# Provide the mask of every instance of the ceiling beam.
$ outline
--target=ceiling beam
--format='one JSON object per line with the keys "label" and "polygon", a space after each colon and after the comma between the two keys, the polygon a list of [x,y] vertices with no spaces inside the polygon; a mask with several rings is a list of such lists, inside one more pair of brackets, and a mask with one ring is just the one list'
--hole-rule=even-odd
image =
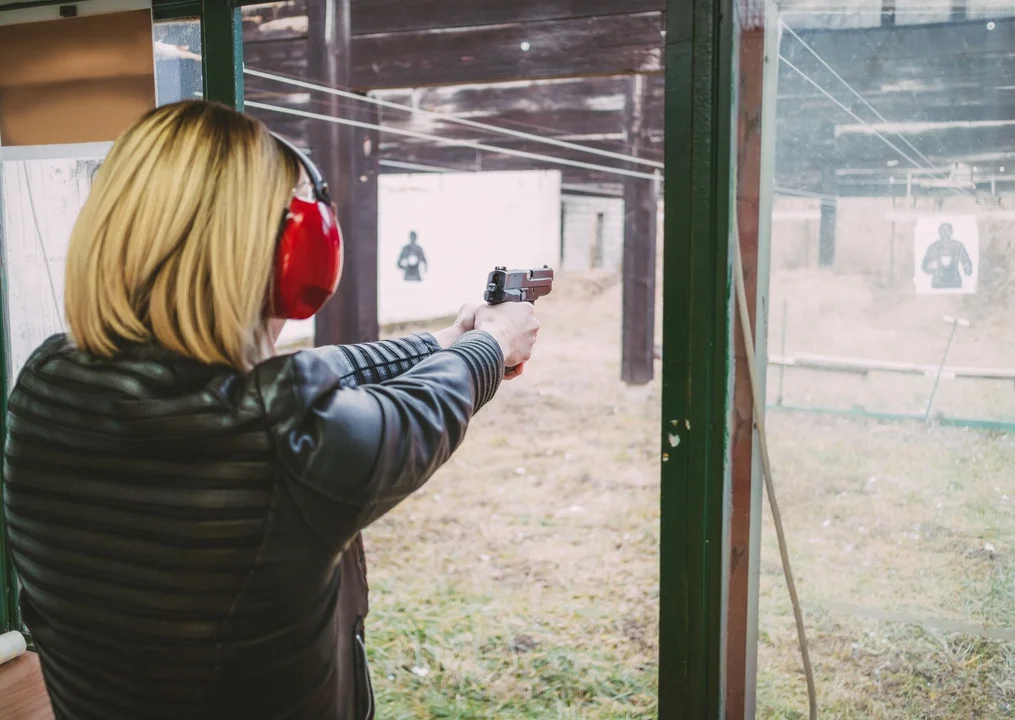
{"label": "ceiling beam", "polygon": [[[392,33],[361,36],[352,38],[352,86],[359,90],[404,88],[558,78],[658,73],[662,70],[663,13],[650,12],[406,33]],[[282,66],[292,68],[305,67],[305,26],[288,18],[283,25],[263,24],[245,29],[245,55],[249,66],[267,71]]]}
{"label": "ceiling beam", "polygon": [[382,34],[517,23],[665,11],[665,0],[537,0],[412,0],[352,0],[351,10],[354,35]]}

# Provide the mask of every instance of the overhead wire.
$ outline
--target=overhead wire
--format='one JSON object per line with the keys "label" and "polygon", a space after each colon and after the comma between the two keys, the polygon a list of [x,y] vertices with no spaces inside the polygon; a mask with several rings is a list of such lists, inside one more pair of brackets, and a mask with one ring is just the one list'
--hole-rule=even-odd
{"label": "overhead wire", "polygon": [[[780,53],[779,58],[808,82],[858,122],[871,129],[874,134],[918,169],[937,173],[944,172],[933,167],[934,163],[908,140],[900,131],[894,131],[896,136],[927,163],[927,167],[922,166],[892,143],[882,134],[874,128],[873,124],[861,118],[819,84]],[[891,124],[873,105],[834,69],[828,62],[780,18],[780,26],[785,29],[853,94],[883,123]],[[949,188],[955,193],[961,195],[970,195],[969,191],[961,188]],[[880,55],[860,28],[861,34],[880,60]],[[939,149],[944,150],[938,143]]]}
{"label": "overhead wire", "polygon": [[447,138],[411,130],[370,123],[252,101],[247,101],[246,106],[305,118],[366,129],[430,141],[438,144],[456,147],[464,147],[491,153],[519,157],[542,162],[586,169],[623,176],[657,181],[662,178],[661,172],[649,173],[596,164],[498,146],[491,146],[474,140]]}
{"label": "overhead wire", "polygon": [[875,135],[902,157],[919,169],[925,169],[921,164],[906,153],[888,139],[868,122],[864,120],[858,115],[835,97],[803,71],[780,53],[779,59],[844,111],[858,122],[872,129],[873,134]]}
{"label": "overhead wire", "polygon": [[614,152],[576,143],[541,136],[479,122],[451,114],[422,109],[326,86],[244,67],[244,74],[293,86],[325,93],[335,96],[411,113],[498,134],[514,137],[540,143],[646,166],[662,170],[665,163],[632,155]]}
{"label": "overhead wire", "polygon": [[[809,44],[793,29],[780,19],[780,26],[787,31],[808,51],[838,80],[868,108],[882,123],[891,124],[888,120],[852,85],[846,80]],[[928,157],[917,148],[899,131],[895,131],[895,135],[921,158],[925,162],[930,166],[935,165]]]}
{"label": "overhead wire", "polygon": [[437,173],[462,172],[472,172],[468,170],[443,167],[409,162],[382,159],[378,163],[382,166],[415,171]]}

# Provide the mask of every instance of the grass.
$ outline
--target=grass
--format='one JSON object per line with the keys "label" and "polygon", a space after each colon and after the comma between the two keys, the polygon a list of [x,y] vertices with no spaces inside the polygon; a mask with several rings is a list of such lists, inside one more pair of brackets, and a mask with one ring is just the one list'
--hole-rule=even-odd
{"label": "grass", "polygon": [[[772,450],[795,569],[806,610],[822,718],[866,718],[890,720],[1014,717],[1015,713],[1015,633],[1009,630],[1015,605],[1015,558],[1011,553],[1015,525],[1004,489],[1012,489],[1005,469],[1015,464],[1015,437],[913,424],[891,425],[844,419],[819,419],[776,413],[770,418]],[[770,526],[764,529],[759,660],[759,717],[796,718],[806,703],[792,623]],[[859,616],[866,612],[895,614],[909,622],[885,622]],[[946,632],[957,623],[969,628],[969,633]],[[803,440],[808,452],[798,450]]]}

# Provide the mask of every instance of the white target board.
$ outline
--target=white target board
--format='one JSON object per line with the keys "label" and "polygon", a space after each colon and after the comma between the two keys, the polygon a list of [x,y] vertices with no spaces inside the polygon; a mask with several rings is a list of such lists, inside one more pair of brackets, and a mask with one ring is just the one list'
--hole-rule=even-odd
{"label": "white target board", "polygon": [[978,226],[974,215],[933,215],[918,218],[914,232],[914,283],[917,294],[975,294],[977,290],[980,263]]}

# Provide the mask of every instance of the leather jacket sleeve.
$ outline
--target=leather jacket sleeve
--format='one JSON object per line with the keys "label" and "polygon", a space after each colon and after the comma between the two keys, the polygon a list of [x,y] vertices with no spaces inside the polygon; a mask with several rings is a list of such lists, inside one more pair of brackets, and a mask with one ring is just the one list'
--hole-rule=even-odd
{"label": "leather jacket sleeve", "polygon": [[318,355],[333,355],[336,348],[341,354],[339,361],[347,365],[341,371],[342,377],[341,384],[343,388],[382,382],[393,378],[407,371],[423,360],[442,349],[436,339],[430,333],[420,333],[395,339],[350,345],[326,346],[305,351],[306,353]]}
{"label": "leather jacket sleeve", "polygon": [[350,372],[349,349],[338,346],[319,348],[264,363],[254,371],[278,454],[287,472],[288,489],[304,517],[326,545],[339,552],[353,536],[423,485],[461,443],[472,415],[494,396],[504,373],[504,360],[498,343],[485,332],[468,332],[447,351],[435,352],[398,375],[375,382],[356,382],[361,378],[373,379],[377,374]]}

